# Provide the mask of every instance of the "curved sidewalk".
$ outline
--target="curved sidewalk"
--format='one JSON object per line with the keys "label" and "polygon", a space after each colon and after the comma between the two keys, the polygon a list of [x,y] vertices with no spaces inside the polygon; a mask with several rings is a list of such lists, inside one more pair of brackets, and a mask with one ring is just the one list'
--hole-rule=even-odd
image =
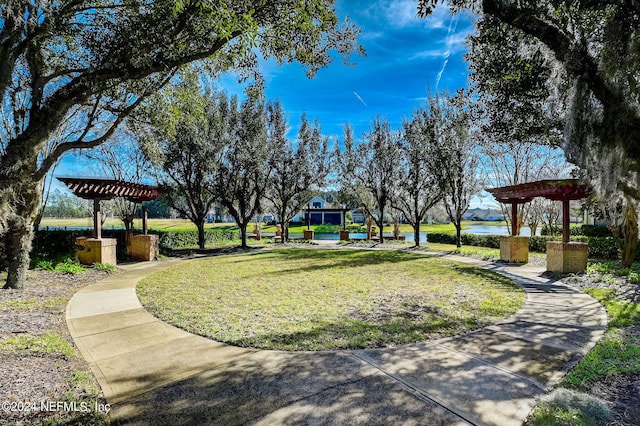
{"label": "curved sidewalk", "polygon": [[181,261],[168,261],[130,266],[127,271],[80,290],[67,305],[67,323],[74,340],[99,381],[108,403],[112,405],[111,417],[114,424],[221,424],[420,424],[441,425],[464,424],[519,425],[526,417],[536,400],[600,339],[606,328],[606,313],[598,302],[581,292],[541,277],[544,268],[486,263],[462,257],[446,256],[459,261],[483,266],[514,279],[526,290],[527,298],[522,310],[502,322],[465,335],[393,348],[329,352],[286,352],[253,350],[225,345],[189,333],[162,322],[147,312],[137,300],[135,285],[142,277]]}

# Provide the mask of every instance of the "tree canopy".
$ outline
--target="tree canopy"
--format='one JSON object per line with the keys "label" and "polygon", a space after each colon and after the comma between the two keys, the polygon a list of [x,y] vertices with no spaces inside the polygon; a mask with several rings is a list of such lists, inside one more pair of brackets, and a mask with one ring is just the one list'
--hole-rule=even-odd
{"label": "tree canopy", "polygon": [[472,197],[481,189],[481,182],[478,173],[479,144],[477,130],[473,129],[469,104],[470,99],[467,93],[463,91],[452,97],[448,95],[432,97],[429,101],[429,115],[434,120],[435,134],[435,146],[428,158],[430,170],[436,178],[437,185],[441,193],[444,206],[449,218],[456,228],[456,246],[461,247],[461,229],[462,217],[469,207]]}
{"label": "tree canopy", "polygon": [[403,136],[400,147],[401,166],[398,181],[397,190],[393,198],[393,206],[403,214],[406,221],[410,223],[413,228],[415,245],[420,246],[420,226],[428,210],[441,200],[442,194],[439,185],[439,181],[430,158],[433,152],[437,148],[436,121],[435,117],[431,116],[426,108],[421,108],[413,112],[411,119],[403,119]]}
{"label": "tree canopy", "polygon": [[273,151],[272,171],[266,192],[266,197],[272,205],[282,227],[282,242],[286,242],[288,238],[288,228],[291,221],[307,204],[313,198],[314,192],[323,187],[330,169],[330,158],[327,137],[323,137],[319,123],[315,121],[311,124],[303,113],[297,138],[295,142],[286,138],[287,130],[284,111],[280,103],[275,103],[267,106],[269,125],[269,132],[270,146]]}
{"label": "tree canopy", "polygon": [[345,125],[344,136],[344,151],[340,153],[339,146],[336,152],[339,168],[339,180],[343,187],[347,188],[365,210],[368,216],[374,219],[379,228],[381,241],[383,237],[385,211],[391,206],[400,175],[401,159],[400,144],[402,137],[402,133],[392,129],[388,120],[383,116],[379,116],[374,119],[371,129],[363,135],[363,140],[359,145],[354,144],[352,127]]}
{"label": "tree canopy", "polygon": [[[495,20],[494,28],[502,27],[499,39],[512,51],[538,53],[538,63],[552,71],[544,83],[562,98],[567,117],[564,132],[564,148],[568,160],[588,171],[589,177],[602,193],[622,192],[640,201],[640,125],[640,5],[637,1],[561,0],[524,0],[516,2],[506,2],[498,0],[449,0],[454,13],[466,9],[481,12],[479,27]],[[425,16],[444,0],[419,0],[418,13]],[[509,78],[509,71],[504,68],[502,77]],[[533,64],[533,61],[524,61],[522,65]]]}
{"label": "tree canopy", "polygon": [[[350,53],[363,51],[356,43],[357,29],[350,21],[339,22],[333,7],[334,0],[240,0],[229,2],[218,0],[106,0],[11,0],[0,3],[0,224],[10,262],[7,287],[22,287],[25,280],[34,219],[40,206],[40,188],[43,177],[63,154],[69,150],[95,147],[111,137],[120,123],[148,96],[167,83],[174,74],[187,64],[197,63],[201,70],[215,74],[221,71],[234,71],[243,79],[254,78],[258,89],[262,82],[258,68],[258,57],[275,58],[278,63],[297,62],[303,65],[309,77],[332,61],[331,51],[336,51],[347,60]],[[52,135],[64,121],[73,123],[45,157],[40,154]]]}
{"label": "tree canopy", "polygon": [[171,86],[154,96],[129,119],[130,126],[134,129],[145,157],[156,166],[155,177],[163,188],[163,196],[167,203],[181,215],[192,221],[198,229],[198,244],[200,249],[205,249],[205,237],[204,226],[207,215],[216,200],[216,194],[214,189],[218,160],[223,149],[221,137],[227,130],[229,102],[225,94],[220,93],[200,92],[196,81],[185,81],[179,84]]}

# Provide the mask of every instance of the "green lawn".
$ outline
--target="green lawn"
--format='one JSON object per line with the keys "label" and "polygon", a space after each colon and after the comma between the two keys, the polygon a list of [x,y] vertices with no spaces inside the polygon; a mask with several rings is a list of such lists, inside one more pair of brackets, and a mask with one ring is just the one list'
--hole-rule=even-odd
{"label": "green lawn", "polygon": [[392,251],[302,249],[279,249],[271,251],[213,257],[182,263],[144,279],[138,286],[138,294],[144,306],[161,319],[189,331],[238,346],[288,350],[316,350],[389,346],[456,334],[487,325],[516,311],[524,302],[524,292],[511,281],[492,272],[435,257]]}
{"label": "green lawn", "polygon": [[[189,220],[183,219],[149,219],[148,224],[150,229],[177,231],[188,230],[194,230],[197,228]],[[92,218],[70,218],[66,219],[46,217],[42,219],[41,227],[87,226],[88,227],[92,226]],[[423,224],[421,227],[421,232],[455,232],[455,227],[451,224],[433,224],[429,225]],[[218,223],[214,224],[206,224],[205,229],[236,230],[239,228],[233,223]],[[471,225],[505,226],[505,222],[481,222],[465,221],[462,225],[462,229],[466,229]],[[117,219],[111,218],[106,220],[103,226],[104,229],[123,227],[123,223]],[[403,223],[400,227],[400,232],[404,234],[413,232],[412,226]],[[292,226],[289,233],[301,233],[308,227],[304,226]],[[267,226],[263,224],[263,232],[275,232],[276,226]],[[142,229],[142,223],[141,219],[134,219],[134,227],[138,229]],[[393,230],[393,225],[385,226],[385,234],[391,234]],[[253,228],[253,222],[248,227],[248,231],[251,232]],[[311,226],[314,230],[317,226]]]}

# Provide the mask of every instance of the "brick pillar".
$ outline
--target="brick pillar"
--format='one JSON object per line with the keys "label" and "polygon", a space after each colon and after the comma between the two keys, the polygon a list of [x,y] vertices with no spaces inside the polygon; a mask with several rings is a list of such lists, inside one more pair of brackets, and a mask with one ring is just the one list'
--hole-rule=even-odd
{"label": "brick pillar", "polygon": [[586,271],[588,255],[588,244],[579,242],[570,242],[566,243],[562,242],[549,241],[546,245],[547,269],[549,271],[565,273],[577,273]]}
{"label": "brick pillar", "polygon": [[529,243],[529,237],[515,236],[500,236],[500,260],[511,263],[528,263]]}

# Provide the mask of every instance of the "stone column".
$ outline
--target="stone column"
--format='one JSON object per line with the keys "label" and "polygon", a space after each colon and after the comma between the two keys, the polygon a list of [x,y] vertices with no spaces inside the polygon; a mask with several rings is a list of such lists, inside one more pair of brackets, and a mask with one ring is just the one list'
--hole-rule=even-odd
{"label": "stone column", "polygon": [[152,261],[159,255],[159,240],[158,235],[148,234],[146,235],[136,235],[132,236],[130,254],[134,260],[145,261]]}
{"label": "stone column", "polygon": [[564,242],[550,241],[546,243],[547,271],[566,273],[577,273],[586,271],[588,255],[588,244],[580,242]]}
{"label": "stone column", "polygon": [[515,236],[500,236],[500,260],[511,263],[528,263],[529,243],[529,237]]}
{"label": "stone column", "polygon": [[88,265],[96,263],[100,263],[116,265],[116,250],[117,240],[112,238],[96,238],[78,237],[76,240],[76,255],[80,263]]}

